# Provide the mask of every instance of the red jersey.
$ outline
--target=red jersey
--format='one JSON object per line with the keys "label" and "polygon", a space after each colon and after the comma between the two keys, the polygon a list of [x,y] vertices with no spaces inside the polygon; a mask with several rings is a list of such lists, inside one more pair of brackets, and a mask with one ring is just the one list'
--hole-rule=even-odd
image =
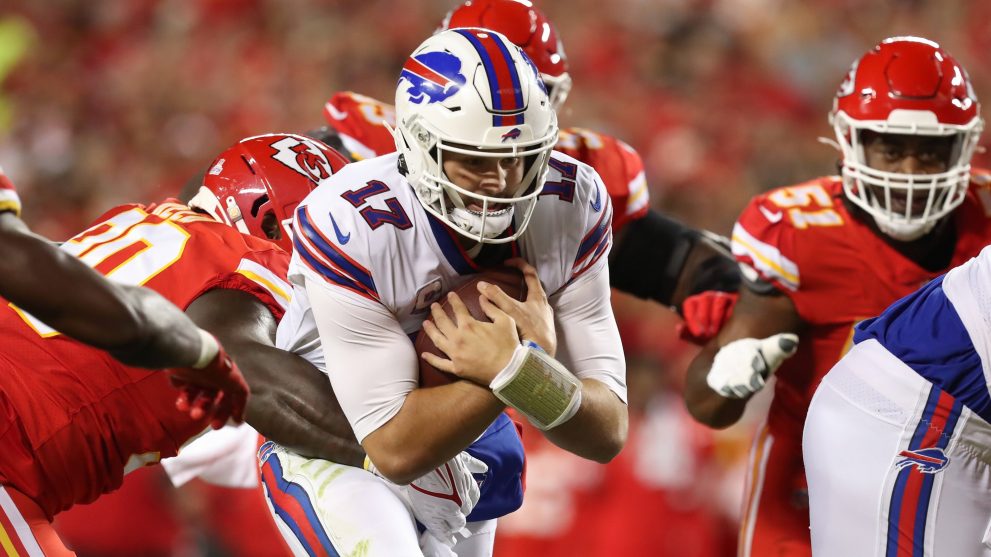
{"label": "red jersey", "polygon": [[[632,147],[613,137],[578,128],[561,129],[559,141],[555,149],[593,167],[599,174],[612,200],[614,209],[613,224],[614,230],[618,230],[626,223],[644,216],[649,208],[649,196],[642,159]],[[349,151],[352,159],[357,160],[378,156],[395,151],[395,144],[390,128],[395,126],[395,112],[393,107],[366,96],[350,92],[341,92],[336,94],[325,104],[324,115],[330,127],[336,131]]]}
{"label": "red jersey", "polygon": [[341,138],[344,146],[349,150],[352,160],[360,160],[394,152],[396,148],[393,136],[390,129],[395,126],[395,112],[393,106],[381,102],[369,97],[352,92],[340,92],[335,94],[324,105],[324,115],[328,125],[336,131]]}
{"label": "red jersey", "polygon": [[[176,395],[165,374],[125,366],[105,352],[67,338],[12,306],[0,307],[0,335],[5,340],[0,355],[0,438],[6,454],[0,461],[0,484],[11,485],[35,501],[49,517],[77,503],[85,503],[119,487],[128,471],[176,454],[184,443],[207,427],[206,420],[195,421],[173,407]],[[124,205],[107,212],[89,229],[66,242],[62,248],[117,282],[151,287],[183,310],[201,294],[215,288],[239,289],[254,296],[281,319],[288,304],[289,285],[285,282],[289,256],[272,243],[245,235],[173,201],[154,206]]]}
{"label": "red jersey", "polygon": [[749,265],[791,299],[799,315],[810,326],[801,336],[798,351],[779,368],[768,424],[771,430],[800,437],[811,396],[822,378],[850,347],[853,327],[860,320],[877,315],[898,299],[916,290],[931,279],[977,255],[991,240],[991,174],[975,170],[966,199],[953,215],[957,238],[949,268],[934,272],[928,271],[896,251],[864,223],[851,215],[846,205],[840,177],[819,178],[803,184],[777,189],[755,197],[742,213],[733,231],[732,250],[738,260]]}
{"label": "red jersey", "polygon": [[21,206],[20,201],[13,183],[6,175],[1,167],[0,169],[0,212],[9,211],[19,215],[21,210]]}
{"label": "red jersey", "polygon": [[613,203],[613,228],[618,231],[628,222],[644,217],[649,208],[649,194],[642,159],[632,147],[614,137],[579,128],[567,128],[561,130],[558,142],[554,149],[593,167],[599,174]]}

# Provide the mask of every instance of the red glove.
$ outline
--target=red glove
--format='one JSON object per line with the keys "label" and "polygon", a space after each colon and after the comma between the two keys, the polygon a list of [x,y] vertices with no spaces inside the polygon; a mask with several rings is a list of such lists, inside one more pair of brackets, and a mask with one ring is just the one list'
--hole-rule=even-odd
{"label": "red glove", "polygon": [[192,419],[197,420],[209,415],[211,427],[218,429],[224,426],[229,418],[236,423],[243,423],[246,404],[249,394],[249,388],[244,378],[234,362],[221,345],[217,354],[205,367],[197,369],[192,367],[173,369],[169,371],[171,383],[180,390],[176,403],[177,410],[188,413]]}
{"label": "red glove", "polygon": [[705,291],[685,299],[682,308],[684,322],[676,327],[680,338],[689,342],[699,345],[703,345],[716,336],[719,331],[732,316],[733,309],[739,297],[736,293],[717,291]]}

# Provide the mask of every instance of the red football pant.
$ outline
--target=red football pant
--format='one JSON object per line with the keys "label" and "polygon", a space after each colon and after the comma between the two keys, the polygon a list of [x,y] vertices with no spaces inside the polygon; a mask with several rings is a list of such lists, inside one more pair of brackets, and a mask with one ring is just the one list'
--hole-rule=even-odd
{"label": "red football pant", "polygon": [[773,436],[765,423],[758,432],[749,459],[740,531],[738,557],[811,557],[811,546],[807,492],[803,466],[801,440],[783,436]]}

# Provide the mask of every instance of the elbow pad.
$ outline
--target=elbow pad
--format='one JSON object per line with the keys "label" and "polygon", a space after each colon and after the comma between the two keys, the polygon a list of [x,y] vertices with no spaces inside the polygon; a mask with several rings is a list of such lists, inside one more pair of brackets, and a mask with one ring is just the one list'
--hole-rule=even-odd
{"label": "elbow pad", "polygon": [[610,264],[610,283],[612,287],[641,298],[653,300],[670,307],[690,255],[697,244],[704,242],[712,246],[713,255],[698,264],[686,280],[690,281],[688,295],[710,290],[737,291],[740,283],[740,274],[736,263],[729,254],[726,239],[715,234],[694,229],[652,210],[642,218],[631,222],[622,230],[622,236],[613,248]]}

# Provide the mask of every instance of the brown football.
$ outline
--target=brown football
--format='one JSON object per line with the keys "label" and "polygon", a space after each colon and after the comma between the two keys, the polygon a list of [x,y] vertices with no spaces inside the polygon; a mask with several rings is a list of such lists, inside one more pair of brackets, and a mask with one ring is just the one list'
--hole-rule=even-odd
{"label": "brown football", "polygon": [[[488,320],[479,303],[480,294],[477,289],[477,283],[483,281],[496,285],[513,298],[521,301],[525,298],[527,289],[522,272],[513,267],[503,266],[485,270],[472,277],[453,291],[462,299],[472,316],[479,320]],[[430,387],[448,383],[455,379],[453,375],[440,371],[420,357],[419,361],[420,383],[422,387]],[[414,347],[418,355],[427,352],[446,357],[434,344],[432,340],[421,330],[414,341]],[[449,316],[454,314],[445,295],[440,304]]]}

